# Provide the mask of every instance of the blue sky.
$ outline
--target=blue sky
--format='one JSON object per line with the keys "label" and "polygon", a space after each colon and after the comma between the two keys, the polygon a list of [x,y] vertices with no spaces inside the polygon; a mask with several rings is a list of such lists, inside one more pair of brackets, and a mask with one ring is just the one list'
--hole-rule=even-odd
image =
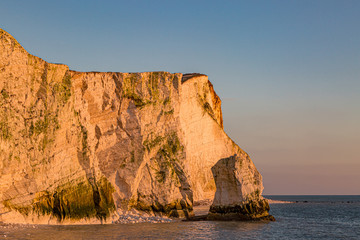
{"label": "blue sky", "polygon": [[141,71],[200,72],[208,75],[222,101],[225,130],[251,157],[264,178],[265,194],[360,194],[360,0],[304,0],[206,1],[35,1],[4,0],[0,2],[0,27],[12,34],[29,52],[50,62],[65,63],[73,70],[84,71],[113,71],[128,72]]}

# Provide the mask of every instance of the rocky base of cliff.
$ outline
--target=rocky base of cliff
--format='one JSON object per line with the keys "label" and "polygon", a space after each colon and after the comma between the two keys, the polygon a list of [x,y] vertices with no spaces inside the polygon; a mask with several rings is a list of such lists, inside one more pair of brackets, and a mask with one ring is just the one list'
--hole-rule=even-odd
{"label": "rocky base of cliff", "polygon": [[274,217],[268,213],[269,209],[269,205],[266,199],[262,199],[254,202],[254,200],[246,202],[242,204],[231,205],[225,206],[209,206],[211,205],[203,206],[198,206],[194,207],[194,211],[196,215],[188,218],[182,221],[275,221]]}
{"label": "rocky base of cliff", "polygon": [[[77,225],[100,224],[123,224],[146,223],[168,223],[174,221],[176,218],[167,217],[166,215],[157,213],[146,213],[139,211],[135,209],[130,209],[132,210],[126,211],[118,210],[112,213],[108,218],[104,219],[99,219],[95,217],[92,217],[74,220],[69,218],[59,221],[56,217],[49,215],[40,216],[32,214],[30,214],[25,217],[19,213],[14,211],[8,212],[4,214],[4,222],[0,220],[0,224],[28,225],[29,224],[36,226],[37,225]],[[181,217],[185,219],[185,216]]]}
{"label": "rocky base of cliff", "polygon": [[261,220],[274,221],[276,219],[272,216],[268,214],[270,209],[267,200],[263,199],[256,201],[254,200],[246,202],[240,204],[223,206],[219,205],[215,206],[210,206],[209,215],[208,213],[207,220],[235,221]]}

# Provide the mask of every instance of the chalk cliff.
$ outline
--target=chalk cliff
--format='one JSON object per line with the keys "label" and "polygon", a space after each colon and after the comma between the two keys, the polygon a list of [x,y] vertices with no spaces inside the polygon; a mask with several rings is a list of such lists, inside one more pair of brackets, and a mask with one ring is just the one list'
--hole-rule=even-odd
{"label": "chalk cliff", "polygon": [[237,175],[230,187],[240,189],[233,200],[239,204],[243,202],[262,202],[262,178],[247,154],[232,141],[223,130],[221,103],[206,75],[159,72],[127,73],[105,72],[78,72],[70,70],[66,65],[49,63],[26,52],[11,35],[0,29],[0,221],[22,223],[90,223],[114,221],[122,212],[135,209],[141,212],[177,217],[191,216],[194,201],[213,200],[217,205],[221,204],[223,194],[214,192],[224,190],[215,183],[212,169],[220,160],[237,158]]}

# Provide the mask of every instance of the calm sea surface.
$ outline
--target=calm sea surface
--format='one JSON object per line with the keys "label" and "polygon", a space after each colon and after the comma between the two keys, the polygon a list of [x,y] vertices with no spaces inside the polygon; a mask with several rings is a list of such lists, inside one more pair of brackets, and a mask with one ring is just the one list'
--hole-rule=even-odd
{"label": "calm sea surface", "polygon": [[251,222],[184,222],[160,223],[153,224],[149,223],[129,224],[70,226],[25,225],[20,226],[16,225],[0,225],[0,239],[119,239],[360,239],[360,196],[264,196],[275,200],[293,201],[298,203],[286,204],[271,204],[271,213],[278,221],[269,223]]}

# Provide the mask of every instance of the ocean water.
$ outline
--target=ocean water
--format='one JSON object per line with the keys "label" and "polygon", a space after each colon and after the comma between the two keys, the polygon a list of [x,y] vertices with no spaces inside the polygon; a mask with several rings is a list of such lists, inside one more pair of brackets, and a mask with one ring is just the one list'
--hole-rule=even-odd
{"label": "ocean water", "polygon": [[360,196],[264,196],[275,200],[292,201],[296,203],[282,204],[271,204],[271,213],[278,221],[265,223],[263,222],[212,222],[208,221],[198,222],[186,222],[178,221],[170,223],[150,223],[128,224],[68,226],[26,225],[0,225],[0,239],[113,239],[360,239]]}

